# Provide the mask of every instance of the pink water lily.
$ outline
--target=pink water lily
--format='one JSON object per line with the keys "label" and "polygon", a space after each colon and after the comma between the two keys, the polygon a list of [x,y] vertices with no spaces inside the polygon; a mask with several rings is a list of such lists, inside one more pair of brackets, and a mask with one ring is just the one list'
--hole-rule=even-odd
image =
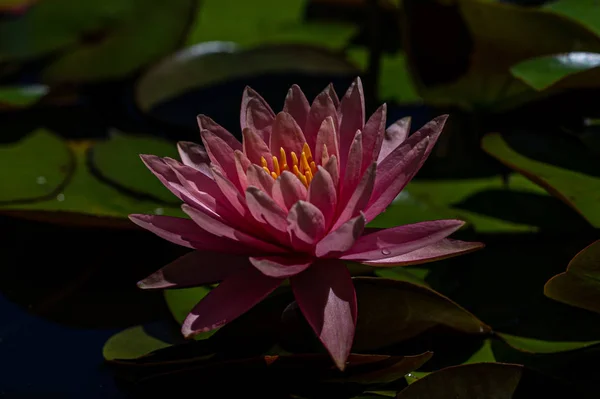
{"label": "pink water lily", "polygon": [[130,215],[133,222],[171,242],[195,249],[140,282],[140,288],[157,289],[193,286],[221,282],[189,314],[182,327],[182,333],[187,337],[222,326],[246,312],[266,297],[288,278],[300,309],[338,367],[343,370],[352,345],[357,318],[357,300],[351,277],[343,261],[359,262],[377,268],[422,263],[460,254],[480,248],[482,244],[446,239],[464,224],[458,220],[429,221],[385,229],[373,229],[364,227],[385,209],[415,175],[430,153],[448,116],[437,117],[408,138],[410,119],[401,119],[386,129],[386,104],[382,106],[366,121],[362,83],[357,77],[340,102],[331,84],[310,104],[296,84],[289,89],[282,112],[276,114],[259,94],[247,87],[243,95],[240,120],[243,137],[242,144],[228,131],[203,114],[198,117],[203,146],[188,142],[177,143],[182,161],[143,154],[142,160],[164,185],[185,203],[181,207],[190,219],[152,215]]}

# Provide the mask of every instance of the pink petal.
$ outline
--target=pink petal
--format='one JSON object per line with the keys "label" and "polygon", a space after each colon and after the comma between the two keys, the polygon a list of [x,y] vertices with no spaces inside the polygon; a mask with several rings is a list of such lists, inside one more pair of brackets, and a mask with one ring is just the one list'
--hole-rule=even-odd
{"label": "pink petal", "polygon": [[444,220],[428,221],[381,230],[361,237],[357,240],[352,248],[344,255],[340,257],[341,259],[358,261],[369,261],[396,256],[408,253],[432,244],[450,235],[464,225],[464,221],[449,219],[451,220]]}
{"label": "pink petal", "polygon": [[361,79],[357,77],[350,87],[349,87],[341,101],[339,108],[340,118],[340,153],[341,155],[340,164],[345,166],[350,148],[357,131],[362,130],[365,122],[365,109],[363,89]]}
{"label": "pink petal", "polygon": [[298,85],[292,85],[287,94],[284,105],[283,111],[291,115],[295,120],[299,126],[304,127],[310,110],[310,105],[304,94]]}
{"label": "pink petal", "polygon": [[339,151],[338,135],[336,131],[335,122],[333,118],[328,116],[323,121],[318,131],[315,146],[315,159],[320,163],[323,157],[324,145],[327,149],[327,152],[330,157],[334,156],[338,157]]}
{"label": "pink petal", "polygon": [[384,135],[381,149],[376,162],[380,163],[395,149],[406,140],[410,131],[411,121],[411,117],[405,117],[395,122],[387,128]]}
{"label": "pink petal", "polygon": [[287,219],[289,223],[288,230],[290,237],[292,246],[299,251],[312,251],[314,245],[323,235],[325,231],[325,221],[322,213],[316,206],[304,201],[298,201],[290,210]]}
{"label": "pink petal", "polygon": [[138,287],[144,289],[161,289],[177,287],[178,288],[189,287],[220,282],[232,274],[239,271],[243,268],[250,267],[247,256],[232,255],[220,252],[204,251],[192,251],[175,260],[139,282]]}
{"label": "pink petal", "polygon": [[228,201],[232,208],[241,216],[245,216],[246,212],[245,200],[241,195],[238,187],[236,186],[228,179],[216,168],[213,166],[211,166],[211,170],[215,181],[221,191],[223,195]]}
{"label": "pink petal", "polygon": [[224,141],[217,136],[206,130],[201,132],[201,136],[205,147],[211,160],[212,164],[219,166],[223,171],[228,180],[232,181],[238,189],[241,189],[238,178],[233,149]]}
{"label": "pink petal", "polygon": [[355,190],[346,204],[339,213],[339,215],[334,225],[333,229],[337,228],[350,219],[356,216],[365,209],[371,197],[376,177],[376,163],[373,163],[365,172]]}
{"label": "pink petal", "polygon": [[339,185],[339,164],[336,156],[331,156],[328,161],[324,166],[324,169],[331,175],[333,182],[336,187],[336,189]]}
{"label": "pink petal", "polygon": [[266,276],[253,267],[249,267],[227,278],[207,295],[203,300],[194,307],[182,325],[182,332],[185,337],[190,337],[201,332],[209,331],[222,326],[230,322],[245,313],[265,298],[281,284],[282,280]]}
{"label": "pink petal", "polygon": [[330,95],[324,91],[316,97],[311,106],[304,131],[305,138],[310,148],[315,150],[313,153],[317,152],[316,151],[315,143],[316,145],[317,135],[323,122],[328,116],[332,117],[334,126],[338,127],[338,119],[336,107],[333,100]]}
{"label": "pink petal", "polygon": [[181,186],[177,177],[163,159],[157,156],[153,155],[141,154],[140,157],[143,162],[150,171],[158,178],[161,183],[180,199],[184,201],[187,195],[181,188]]}
{"label": "pink petal", "polygon": [[194,248],[196,243],[201,243],[205,232],[197,225],[192,221],[188,219],[165,216],[137,214],[133,214],[128,217],[135,224],[147,230],[172,243],[190,248]]}
{"label": "pink petal", "polygon": [[243,137],[243,151],[251,162],[258,165],[261,165],[261,157],[264,157],[267,162],[268,169],[273,169],[272,159],[272,155],[268,145],[254,129],[249,128],[245,128],[242,133]]}
{"label": "pink petal", "polygon": [[256,187],[270,195],[272,194],[273,187],[275,180],[261,167],[257,165],[253,164],[248,168],[247,173],[247,179],[248,185]]}
{"label": "pink petal", "polygon": [[238,176],[239,183],[243,191],[247,188],[248,184],[246,172],[252,164],[243,152],[237,150],[234,152],[236,169]]}
{"label": "pink petal", "polygon": [[346,205],[355,191],[362,175],[363,145],[362,140],[363,136],[360,130],[357,131],[350,147],[344,174],[344,178],[342,184],[339,205],[344,206]]}
{"label": "pink petal", "polygon": [[281,253],[286,252],[284,249],[273,244],[269,243],[243,232],[191,207],[184,204],[182,207],[183,211],[190,216],[195,223],[203,229],[215,236],[227,238],[235,242],[231,244],[239,243],[245,246],[269,253]]}
{"label": "pink petal", "polygon": [[197,118],[198,124],[201,132],[203,130],[208,130],[214,135],[218,137],[226,143],[230,147],[234,150],[241,150],[241,143],[231,133],[211,119],[210,117],[201,114]]}
{"label": "pink petal", "polygon": [[320,209],[324,216],[326,229],[329,227],[334,217],[337,203],[337,190],[330,174],[323,167],[319,166],[317,171],[309,187],[308,194],[308,202]]}
{"label": "pink petal", "polygon": [[285,209],[289,209],[300,200],[305,200],[307,196],[307,190],[297,176],[288,171],[284,171],[275,181],[272,192],[273,196],[273,199]]}
{"label": "pink petal", "polygon": [[255,91],[249,87],[246,87],[243,94],[240,117],[240,123],[242,131],[246,128],[250,128],[258,132],[266,143],[270,141],[271,128],[275,115],[268,103]]}
{"label": "pink petal", "polygon": [[246,191],[246,202],[249,210],[254,219],[264,226],[267,226],[269,230],[274,230],[274,236],[283,238],[288,236],[286,235],[288,223],[286,219],[287,215],[273,199],[267,194],[256,187],[250,186]]}
{"label": "pink petal", "polygon": [[331,356],[338,368],[343,371],[353,343],[357,317],[357,303],[355,290],[349,273],[343,262],[335,260],[322,260],[303,272],[291,278],[291,283],[296,301],[305,317]]}
{"label": "pink petal", "polygon": [[194,168],[200,171],[206,175],[212,177],[209,167],[210,159],[205,149],[201,146],[195,143],[191,142],[181,141],[177,143],[178,151],[183,164]]}
{"label": "pink petal", "polygon": [[304,135],[300,127],[291,115],[284,112],[279,112],[276,117],[273,124],[270,142],[270,148],[272,153],[279,154],[280,148],[283,148],[288,155],[292,152],[294,152],[300,157],[305,140]]}
{"label": "pink petal", "polygon": [[[427,137],[414,147],[403,157],[398,159],[393,155],[388,156],[382,164],[378,165],[377,171],[381,173],[377,175],[369,204],[365,210],[365,214],[367,221],[371,221],[384,210],[393,201],[403,188],[407,185],[417,172],[421,164],[421,161],[425,154],[429,145],[429,137]],[[391,162],[397,159],[397,163]]]}
{"label": "pink petal", "polygon": [[367,265],[379,267],[390,267],[416,265],[439,260],[464,254],[469,253],[484,247],[484,243],[474,242],[470,242],[448,239],[443,239],[432,244],[410,252],[401,255],[370,261],[361,262]]}
{"label": "pink petal", "polygon": [[251,264],[266,276],[278,278],[286,278],[291,277],[305,270],[313,263],[313,259],[306,257],[293,257],[271,256],[269,257],[253,257],[249,258]]}
{"label": "pink petal", "polygon": [[348,221],[338,228],[328,233],[322,240],[317,243],[315,250],[316,256],[320,258],[337,258],[342,254],[349,250],[353,246],[355,241],[360,237],[365,227],[366,220],[362,212],[360,215]]}
{"label": "pink petal", "polygon": [[385,128],[387,116],[387,105],[383,104],[373,113],[365,125],[363,131],[363,155],[362,170],[364,170],[373,162],[378,159],[378,156],[381,148],[383,137],[385,133]]}
{"label": "pink petal", "polygon": [[330,97],[336,109],[340,106],[340,102],[334,87],[332,83],[329,83],[327,87],[321,92],[326,93],[330,96]]}

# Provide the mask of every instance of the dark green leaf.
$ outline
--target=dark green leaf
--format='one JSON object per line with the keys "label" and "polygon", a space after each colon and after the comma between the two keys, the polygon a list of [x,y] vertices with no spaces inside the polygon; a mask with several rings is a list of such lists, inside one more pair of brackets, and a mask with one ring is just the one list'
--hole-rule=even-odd
{"label": "dark green leaf", "polygon": [[65,184],[68,184],[74,168],[74,160],[70,150],[62,139],[47,131],[39,129],[18,142],[0,148],[0,179],[3,183],[3,188],[0,192],[0,204],[19,201],[46,200],[51,197],[53,201],[58,199]]}
{"label": "dark green leaf", "polygon": [[595,53],[574,52],[540,57],[527,60],[511,67],[511,73],[538,91],[545,90],[552,86],[556,86],[562,88],[576,88],[581,87],[586,88],[600,85],[599,81],[600,75],[600,54]]}
{"label": "dark green leaf", "polygon": [[199,44],[175,54],[150,69],[139,81],[136,88],[136,101],[142,110],[147,111],[159,104],[190,91],[225,82],[229,80],[271,74],[297,72],[309,74],[324,74],[348,76],[357,74],[357,68],[339,54],[315,47],[288,45],[263,46],[247,50],[240,50],[231,43],[220,42]]}
{"label": "dark green leaf", "polygon": [[600,37],[600,21],[597,17],[598,7],[597,1],[593,0],[561,0],[550,2],[544,6],[545,9],[569,19],[573,21],[577,22]]}
{"label": "dark green leaf", "polygon": [[545,295],[555,300],[592,311],[600,313],[600,239],[591,244],[576,255],[569,264],[566,272],[556,275],[545,284],[544,291]]}
{"label": "dark green leaf", "polygon": [[0,86],[0,109],[5,108],[24,108],[32,105],[45,95],[48,93],[48,86],[38,85],[32,85],[28,86]]}
{"label": "dark green leaf", "polygon": [[554,353],[563,352],[580,349],[595,345],[600,344],[600,340],[592,341],[580,341],[582,342],[574,341],[570,342],[566,341],[550,341],[533,338],[524,337],[501,333],[496,333],[496,335],[509,345],[514,348],[521,351],[526,352],[543,354],[544,353]]}
{"label": "dark green leaf", "polygon": [[156,138],[121,134],[116,132],[109,140],[99,142],[91,148],[91,158],[93,167],[100,175],[118,186],[142,195],[147,195],[154,199],[175,205],[179,204],[181,201],[167,189],[145,165],[140,158],[139,154],[148,154],[162,157],[179,158],[175,143]]}
{"label": "dark green leaf", "polygon": [[114,335],[104,344],[103,351],[103,355],[106,360],[127,359],[136,359],[156,350],[171,346],[171,343],[166,342],[149,334],[144,328],[144,326],[135,326],[124,330]]}
{"label": "dark green leaf", "polygon": [[485,151],[509,167],[517,171],[569,205],[589,221],[592,225],[600,227],[600,200],[597,195],[600,190],[600,161],[582,145],[578,145],[564,136],[546,136],[530,134],[521,132],[508,136],[503,136],[497,133],[488,134],[483,138],[482,147]]}

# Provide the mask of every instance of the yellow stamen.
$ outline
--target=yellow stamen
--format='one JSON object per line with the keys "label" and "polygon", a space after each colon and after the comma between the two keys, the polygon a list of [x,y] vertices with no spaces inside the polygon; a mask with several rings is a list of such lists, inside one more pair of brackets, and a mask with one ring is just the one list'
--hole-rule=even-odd
{"label": "yellow stamen", "polygon": [[295,166],[299,165],[298,164],[298,159],[296,154],[294,153],[296,152],[291,152],[292,161],[292,165]]}
{"label": "yellow stamen", "polygon": [[317,171],[317,166],[315,162],[313,160],[310,164],[310,169],[314,175]]}
{"label": "yellow stamen", "polygon": [[312,153],[310,149],[310,148],[307,143],[304,143],[302,150],[302,153],[305,154],[306,154],[307,159],[310,163],[312,160]]}
{"label": "yellow stamen", "polygon": [[280,151],[280,163],[283,170],[288,170],[288,169],[287,159],[285,151],[281,146]]}
{"label": "yellow stamen", "polygon": [[305,173],[305,176],[307,180],[307,182],[309,185],[312,180],[313,178],[313,172],[312,174],[311,170],[307,170]]}
{"label": "yellow stamen", "polygon": [[277,176],[281,174],[281,172],[279,162],[277,157],[275,156],[272,157],[273,161],[273,166],[274,172],[276,175]]}
{"label": "yellow stamen", "polygon": [[274,172],[271,172],[271,176],[275,179],[277,179],[278,175]]}
{"label": "yellow stamen", "polygon": [[261,163],[263,168],[267,168],[268,166],[266,159],[263,157],[261,157]]}
{"label": "yellow stamen", "polygon": [[268,167],[263,166],[263,170],[264,170],[268,173],[266,174],[271,174],[271,173]]}
{"label": "yellow stamen", "polygon": [[310,167],[308,162],[307,157],[305,152],[302,152],[301,156],[300,165],[300,171],[304,173],[305,171],[310,170]]}

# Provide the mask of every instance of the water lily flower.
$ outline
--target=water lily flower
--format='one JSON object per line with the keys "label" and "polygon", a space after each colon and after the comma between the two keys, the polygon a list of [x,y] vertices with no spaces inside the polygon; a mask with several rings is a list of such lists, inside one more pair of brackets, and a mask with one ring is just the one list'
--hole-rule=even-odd
{"label": "water lily flower", "polygon": [[241,143],[228,131],[203,114],[198,117],[203,146],[188,142],[177,143],[181,161],[149,155],[141,155],[142,160],[164,185],[185,203],[181,207],[190,218],[133,214],[129,218],[138,225],[173,243],[194,249],[138,283],[143,289],[161,289],[194,286],[220,282],[188,315],[182,326],[182,333],[187,337],[222,326],[246,312],[276,289],[285,279],[289,279],[297,304],[339,369],[343,370],[353,342],[357,317],[357,298],[345,260],[378,267],[386,267],[423,263],[479,249],[483,245],[446,238],[464,224],[459,220],[428,221],[385,229],[367,228],[366,224],[382,213],[418,171],[430,153],[448,116],[438,116],[409,137],[409,118],[401,119],[386,129],[386,104],[382,106],[366,121],[362,83],[357,77],[340,101],[331,84],[310,103],[296,84],[289,89],[282,112],[276,114],[259,94],[247,87],[243,94],[240,120],[243,139]]}

